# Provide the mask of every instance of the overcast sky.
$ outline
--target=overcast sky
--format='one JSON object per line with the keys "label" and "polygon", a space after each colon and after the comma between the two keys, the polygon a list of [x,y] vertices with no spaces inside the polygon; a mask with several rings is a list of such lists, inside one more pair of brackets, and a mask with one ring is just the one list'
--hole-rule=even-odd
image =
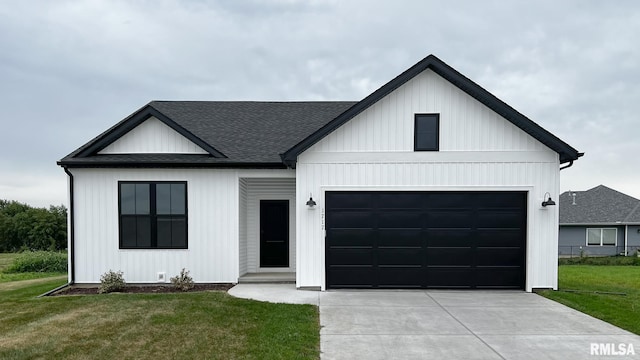
{"label": "overcast sky", "polygon": [[0,11],[0,199],[18,200],[38,207],[66,203],[66,174],[55,162],[151,100],[359,100],[429,54],[432,53],[586,155],[561,174],[561,190],[586,190],[601,183],[640,199],[640,1],[371,1],[157,1],[1,1]]}

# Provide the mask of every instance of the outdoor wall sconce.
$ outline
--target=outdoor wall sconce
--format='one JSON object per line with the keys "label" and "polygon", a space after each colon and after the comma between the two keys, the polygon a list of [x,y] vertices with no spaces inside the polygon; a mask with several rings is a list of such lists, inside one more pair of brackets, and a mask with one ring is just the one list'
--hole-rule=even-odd
{"label": "outdoor wall sconce", "polygon": [[542,207],[551,206],[553,206],[557,204],[551,199],[549,191],[548,193],[547,191],[543,197],[548,199],[546,200],[541,203]]}
{"label": "outdoor wall sconce", "polygon": [[312,196],[312,194],[310,194],[310,198],[309,199],[306,203],[306,206],[307,204],[309,210],[313,210],[317,204],[313,199]]}

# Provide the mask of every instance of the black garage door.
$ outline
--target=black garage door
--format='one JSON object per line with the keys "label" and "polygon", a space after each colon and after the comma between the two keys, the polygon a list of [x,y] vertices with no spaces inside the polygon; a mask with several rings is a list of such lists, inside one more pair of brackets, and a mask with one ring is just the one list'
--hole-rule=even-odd
{"label": "black garage door", "polygon": [[328,288],[402,288],[523,289],[525,281],[526,217],[526,194],[522,192],[326,192],[326,276]]}

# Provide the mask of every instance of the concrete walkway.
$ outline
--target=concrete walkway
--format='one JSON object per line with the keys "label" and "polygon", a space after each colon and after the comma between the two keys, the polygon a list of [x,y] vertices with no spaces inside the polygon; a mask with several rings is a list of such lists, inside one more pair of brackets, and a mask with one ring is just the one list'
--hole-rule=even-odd
{"label": "concrete walkway", "polygon": [[[273,302],[314,304],[320,306],[321,340],[321,359],[568,359],[640,359],[640,337],[604,322],[537,295],[518,291],[339,291],[317,292],[296,290],[293,284],[241,284],[228,291],[233,296]],[[631,346],[636,355],[620,356],[621,346],[628,352]],[[592,344],[598,347],[598,353],[592,356]],[[603,356],[608,347],[610,356]]]}

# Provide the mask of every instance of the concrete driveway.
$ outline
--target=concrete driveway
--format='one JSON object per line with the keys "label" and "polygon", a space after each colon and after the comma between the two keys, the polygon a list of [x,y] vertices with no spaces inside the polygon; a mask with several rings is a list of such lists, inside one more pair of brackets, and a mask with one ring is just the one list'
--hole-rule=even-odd
{"label": "concrete driveway", "polygon": [[[640,337],[604,322],[537,295],[518,291],[337,291],[320,292],[298,291],[290,284],[269,285],[255,284],[241,284],[230,290],[230,295],[274,302],[309,303],[319,305],[321,329],[321,359],[537,359],[618,359],[625,358],[640,359]],[[629,356],[621,356],[622,351]]]}

